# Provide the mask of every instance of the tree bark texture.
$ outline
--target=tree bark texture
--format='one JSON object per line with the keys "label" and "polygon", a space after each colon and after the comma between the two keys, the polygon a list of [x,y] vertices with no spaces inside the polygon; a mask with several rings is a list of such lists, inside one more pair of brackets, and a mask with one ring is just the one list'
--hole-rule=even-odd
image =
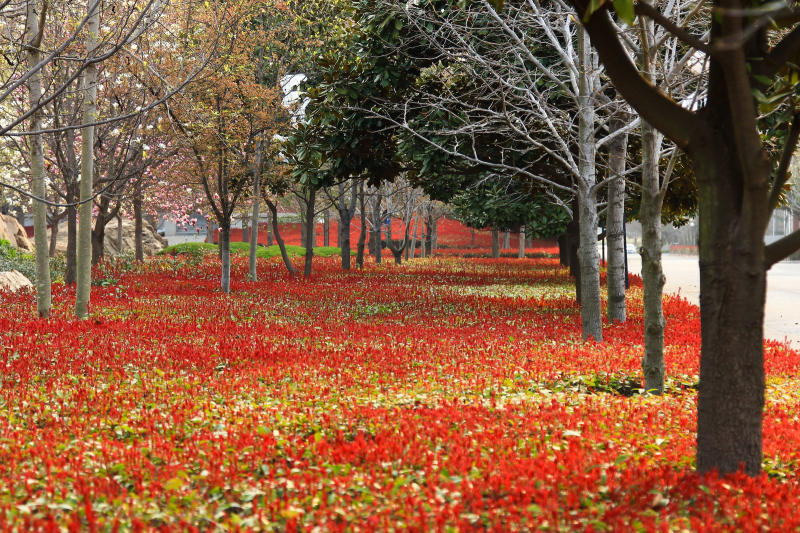
{"label": "tree bark texture", "polygon": [[305,254],[304,275],[307,279],[311,274],[316,236],[315,229],[315,210],[316,190],[313,186],[309,186],[309,195],[306,214],[306,222],[307,226],[306,235],[307,239],[305,243]]}
{"label": "tree bark texture", "polygon": [[642,363],[646,390],[661,395],[664,389],[665,364],[664,359],[664,339],[665,319],[663,313],[662,301],[665,278],[662,267],[661,254],[661,218],[662,196],[660,192],[660,180],[658,164],[659,149],[657,140],[658,136],[653,126],[642,120],[642,196],[639,216],[642,226],[642,245],[640,249],[642,264],[644,318],[644,337],[645,351]]}
{"label": "tree bark texture", "polygon": [[491,238],[492,236],[491,245],[491,258],[500,258],[500,239],[499,230],[494,227],[491,231]]}
{"label": "tree bark texture", "polygon": [[366,210],[364,194],[364,188],[363,181],[359,181],[358,190],[361,228],[360,229],[359,239],[357,245],[357,257],[356,261],[359,269],[363,269],[364,265],[364,253],[366,234]]}
{"label": "tree bark texture", "polygon": [[[77,273],[77,235],[78,229],[77,225],[78,209],[74,205],[67,207],[67,247],[65,257],[66,261],[65,274],[65,285],[76,285]],[[70,204],[74,203],[77,198],[76,191],[77,185],[74,181],[66,186],[66,201]]]}
{"label": "tree bark texture", "polygon": [[510,240],[510,231],[504,231],[502,237],[502,249],[510,249],[511,247]]}
{"label": "tree bark texture", "polygon": [[137,191],[133,199],[134,223],[135,258],[136,262],[144,262],[143,243],[143,231],[142,208],[142,201],[141,194]]}
{"label": "tree bark texture", "polygon": [[229,222],[225,224],[220,223],[219,234],[219,250],[221,262],[221,290],[225,293],[230,293],[230,228],[230,224]]}
{"label": "tree bark texture", "polygon": [[251,282],[257,282],[257,263],[258,241],[258,230],[260,219],[261,176],[260,167],[260,163],[254,173],[253,182],[253,199],[251,227],[249,238],[250,243],[249,258],[249,278]]}
{"label": "tree bark texture", "polygon": [[[616,321],[622,322],[626,321],[626,285],[625,281],[626,271],[625,265],[626,253],[624,233],[625,182],[623,178],[618,178],[607,185],[608,204],[606,218],[607,260],[607,315],[609,323]],[[621,175],[625,170],[628,138],[628,134],[619,134],[609,144],[609,176]],[[627,123],[621,118],[611,119],[610,131],[615,132],[625,127]]]}
{"label": "tree bark texture", "polygon": [[[51,282],[49,264],[49,252],[47,238],[47,207],[44,203],[33,200],[33,213],[35,252],[36,290],[37,311],[40,318],[49,318],[51,307]],[[41,199],[46,197],[46,186],[43,144],[41,134],[35,134],[28,137],[30,164],[31,192]],[[28,0],[27,9],[26,35],[33,40],[27,54],[27,63],[29,68],[38,64],[41,58],[38,43],[40,39],[39,17],[41,6],[35,0]],[[38,105],[42,95],[41,73],[39,71],[28,79],[29,101],[32,108]],[[42,111],[38,110],[31,118],[30,127],[32,131],[42,130]]]}
{"label": "tree bark texture", "polygon": [[284,264],[290,274],[294,274],[296,271],[290,259],[283,240],[280,234],[279,222],[278,219],[277,204],[267,200],[267,205],[270,210],[274,237],[278,244]]}
{"label": "tree bark texture", "polygon": [[518,252],[518,258],[523,259],[525,258],[525,232],[524,228],[521,228],[519,233]]}
{"label": "tree bark texture", "polygon": [[[78,229],[77,258],[77,278],[75,314],[78,319],[88,319],[88,307],[91,289],[92,229],[92,204],[93,185],[95,125],[89,125],[82,128],[80,198],[81,204],[79,210],[80,223]],[[82,114],[84,122],[89,123],[96,119],[97,77],[97,63],[92,63],[84,70],[84,98]],[[99,7],[88,14],[86,45],[86,53],[90,56],[94,53],[97,46],[97,37],[99,30]],[[92,7],[92,0],[87,0],[87,6]]]}
{"label": "tree bark texture", "polygon": [[49,257],[51,258],[55,257],[57,249],[57,239],[59,232],[59,225],[60,225],[57,221],[51,224],[50,235],[49,253]]}
{"label": "tree bark texture", "polygon": [[598,223],[596,190],[595,143],[594,135],[595,119],[593,96],[593,83],[594,77],[589,36],[582,26],[578,31],[578,51],[580,76],[579,83],[578,108],[578,168],[580,176],[577,186],[577,196],[579,205],[580,233],[579,259],[581,272],[581,300],[582,332],[584,341],[591,337],[598,342],[602,342],[602,314],[599,273],[599,259],[597,251],[597,231]]}

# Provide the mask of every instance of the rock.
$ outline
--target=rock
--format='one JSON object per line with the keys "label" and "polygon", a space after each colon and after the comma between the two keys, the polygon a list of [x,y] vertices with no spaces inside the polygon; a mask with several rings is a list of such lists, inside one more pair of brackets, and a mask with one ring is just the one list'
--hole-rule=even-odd
{"label": "rock", "polygon": [[0,290],[15,292],[20,289],[28,287],[33,288],[33,285],[29,279],[19,272],[15,270],[0,272]]}
{"label": "rock", "polygon": [[[166,240],[158,234],[149,223],[143,220],[143,251],[146,256],[154,255],[167,246]],[[104,254],[117,254],[117,220],[115,219],[106,224],[104,243]],[[122,227],[123,235],[123,242],[122,251],[130,251],[135,250],[135,225],[133,220],[123,219]],[[62,222],[59,226],[58,234],[56,240],[56,253],[65,253],[67,245],[67,226],[66,222]],[[50,235],[47,236],[49,241]]]}
{"label": "rock", "polygon": [[30,254],[34,251],[34,246],[27,237],[24,229],[14,217],[6,215],[0,214],[0,238],[8,241],[19,249]]}

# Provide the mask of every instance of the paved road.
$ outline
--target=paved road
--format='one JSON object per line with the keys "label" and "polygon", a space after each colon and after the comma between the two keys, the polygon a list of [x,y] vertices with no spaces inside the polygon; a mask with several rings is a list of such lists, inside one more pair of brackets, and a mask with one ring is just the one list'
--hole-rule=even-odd
{"label": "paved road", "polygon": [[[790,340],[793,348],[800,348],[800,262],[783,262],[776,265],[769,271],[767,281],[768,291],[765,318],[765,337],[781,341]],[[667,279],[664,290],[668,293],[679,293],[690,301],[699,305],[699,270],[697,257],[677,256],[666,254],[663,256],[664,270]],[[628,254],[629,272],[637,274],[641,274],[641,262],[639,254]]]}

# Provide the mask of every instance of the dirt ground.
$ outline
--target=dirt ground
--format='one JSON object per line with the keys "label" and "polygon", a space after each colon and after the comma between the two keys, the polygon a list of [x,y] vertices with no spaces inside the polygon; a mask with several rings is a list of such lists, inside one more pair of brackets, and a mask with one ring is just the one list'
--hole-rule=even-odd
{"label": "dirt ground", "polygon": [[[796,349],[800,348],[800,262],[783,262],[774,266],[768,273],[767,284],[768,288],[764,332],[766,338],[782,341],[786,340],[791,341],[791,346]],[[664,254],[663,259],[666,280],[665,293],[679,293],[690,301],[699,305],[699,270],[697,257]],[[637,274],[641,274],[641,262],[639,254],[628,254],[629,272]]]}

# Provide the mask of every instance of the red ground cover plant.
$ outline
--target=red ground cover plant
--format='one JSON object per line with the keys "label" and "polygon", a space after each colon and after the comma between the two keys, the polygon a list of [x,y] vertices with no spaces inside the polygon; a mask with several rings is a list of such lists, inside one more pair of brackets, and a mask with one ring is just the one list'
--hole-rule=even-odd
{"label": "red ground cover plant", "polygon": [[608,325],[606,343],[581,344],[579,309],[573,301],[571,281],[555,259],[425,259],[401,266],[368,264],[364,271],[341,272],[336,258],[316,260],[313,279],[289,276],[278,261],[262,262],[259,283],[245,282],[246,258],[234,256],[232,294],[217,292],[219,262],[212,256],[157,257],[140,266],[109,262],[96,270],[90,321],[71,320],[72,290],[55,285],[53,320],[37,321],[32,294],[0,295],[0,361],[4,365],[0,410],[0,529],[43,531],[530,531],[786,531],[800,528],[796,441],[800,433],[797,353],[774,341],[767,344],[768,400],[765,416],[765,474],[757,479],[701,477],[693,473],[699,334],[698,309],[674,295],[666,299],[669,393],[661,399],[638,394],[642,340],[641,282],[634,278],[627,323]]}

